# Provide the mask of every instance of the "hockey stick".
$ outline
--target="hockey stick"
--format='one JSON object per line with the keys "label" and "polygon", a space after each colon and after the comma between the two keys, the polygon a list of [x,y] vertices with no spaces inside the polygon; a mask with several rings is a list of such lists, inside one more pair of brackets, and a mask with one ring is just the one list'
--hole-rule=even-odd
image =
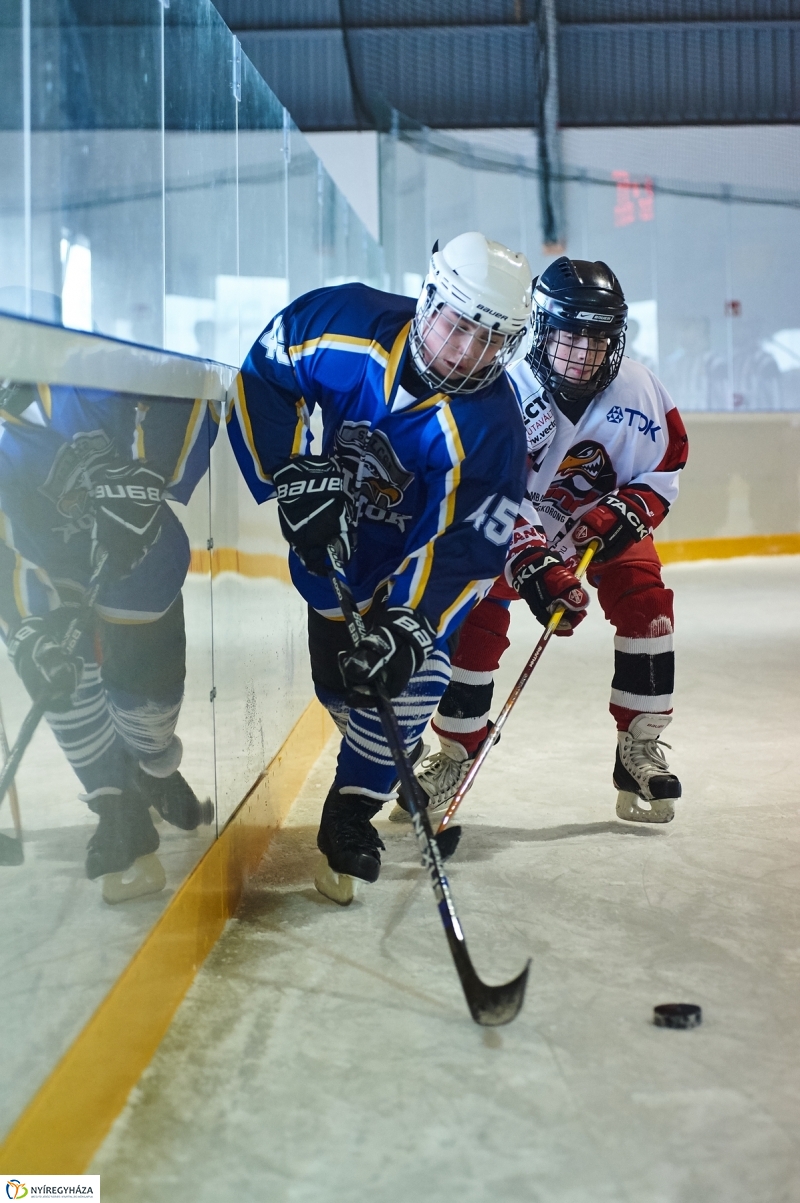
{"label": "hockey stick", "polygon": [[[566,606],[560,603],[553,612],[542,634],[492,728],[480,748],[472,764],[443,816],[436,834],[441,835],[447,827],[473,783],[479,771],[499,737],[505,723],[540,659],[553,633],[557,627],[566,610]],[[579,563],[575,574],[578,579],[583,577],[599,546],[598,541],[594,540],[588,546]]]}
{"label": "hockey stick", "polygon": [[[503,985],[489,986],[478,977],[469,956],[463,932],[455,910],[448,882],[444,872],[442,854],[434,836],[417,781],[405,750],[403,738],[393,706],[382,685],[378,683],[376,688],[379,719],[397,770],[421,853],[423,867],[428,871],[449,946],[471,1016],[476,1023],[483,1026],[498,1026],[511,1022],[518,1014],[523,1004],[531,960],[517,978]],[[340,557],[338,545],[332,544],[327,548],[331,567],[329,578],[344,616],[352,642],[356,646],[366,637],[366,628],[353,598]]]}
{"label": "hockey stick", "polygon": [[[45,697],[33,703],[21,725],[15,742],[0,774],[0,804],[10,789],[23,756],[51,699]],[[16,865],[24,862],[21,840],[14,840],[4,835],[0,841],[0,865]],[[102,571],[107,559],[106,552],[92,574],[81,611],[88,618],[102,583]],[[61,646],[73,652],[83,633],[82,620],[77,616],[70,622]],[[4,860],[4,853],[13,858]],[[16,846],[12,849],[8,848],[9,843]]]}
{"label": "hockey stick", "polygon": [[[8,787],[9,801],[15,833],[15,839],[0,833],[0,865],[4,866],[19,865],[24,863],[24,852],[20,811],[18,796],[15,783],[12,778]],[[10,753],[2,714],[0,711],[0,748],[6,761],[9,761]]]}

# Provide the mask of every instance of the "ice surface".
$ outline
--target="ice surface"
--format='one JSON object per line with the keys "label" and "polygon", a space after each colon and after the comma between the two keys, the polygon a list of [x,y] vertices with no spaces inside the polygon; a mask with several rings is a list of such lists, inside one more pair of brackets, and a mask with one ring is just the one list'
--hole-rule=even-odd
{"label": "ice surface", "polygon": [[[613,662],[612,638],[597,609],[572,640],[553,641],[460,815],[466,832],[449,876],[476,967],[488,981],[503,981],[534,956],[526,1006],[513,1026],[487,1032],[470,1022],[410,831],[384,821],[385,867],[380,880],[344,911],[313,891],[315,823],[333,769],[330,749],[315,769],[241,911],[200,973],[160,1049],[95,1161],[106,1200],[265,1201],[272,1203],[407,1203],[789,1203],[800,1198],[800,923],[800,848],[797,761],[800,561],[799,557],[677,565],[665,571],[676,593],[678,682],[671,760],[685,787],[674,823],[657,828],[616,821],[611,781],[616,737],[606,707]],[[519,604],[494,709],[502,702],[539,630]],[[652,1005],[670,1000],[701,1003],[704,1026],[684,1033],[651,1026]]]}

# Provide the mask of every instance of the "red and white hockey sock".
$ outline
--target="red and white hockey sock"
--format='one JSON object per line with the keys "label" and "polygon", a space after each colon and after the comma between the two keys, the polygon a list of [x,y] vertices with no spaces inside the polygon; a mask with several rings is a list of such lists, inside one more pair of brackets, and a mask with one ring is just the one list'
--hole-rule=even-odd
{"label": "red and white hockey sock", "polygon": [[440,702],[431,725],[438,736],[461,743],[469,756],[474,755],[487,734],[487,722],[493,696],[493,678],[503,653],[509,645],[507,634],[510,618],[507,604],[486,598],[473,609],[461,629],[458,646],[453,656],[451,681]]}

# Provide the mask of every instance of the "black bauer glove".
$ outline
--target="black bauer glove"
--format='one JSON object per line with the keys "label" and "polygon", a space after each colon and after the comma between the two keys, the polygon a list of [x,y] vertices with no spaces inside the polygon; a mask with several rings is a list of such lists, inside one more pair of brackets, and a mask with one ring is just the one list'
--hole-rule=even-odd
{"label": "black bauer glove", "polygon": [[273,482],[276,488],[280,522],[282,533],[306,568],[315,575],[324,576],[328,573],[327,544],[339,540],[341,562],[347,562],[351,552],[349,529],[350,503],[344,488],[344,478],[338,462],[332,457],[303,456],[295,458],[273,473]]}
{"label": "black bauer glove", "polygon": [[44,617],[30,617],[24,620],[8,638],[7,647],[8,654],[17,673],[34,702],[46,700],[48,709],[54,712],[64,712],[71,708],[71,696],[79,686],[83,675],[84,661],[65,646],[70,624],[74,618],[80,619],[81,611],[73,607],[63,607]]}
{"label": "black bauer glove", "polygon": [[163,493],[166,479],[140,460],[128,463],[113,461],[99,464],[88,472],[91,485],[91,506],[94,518],[92,533],[92,557],[95,564],[102,550],[107,552],[110,570],[117,576],[126,576],[141,562],[160,534],[164,513]]}
{"label": "black bauer glove", "polygon": [[434,645],[435,632],[425,617],[410,607],[384,607],[377,611],[366,637],[355,649],[339,652],[339,666],[345,684],[348,689],[371,696],[376,696],[376,684],[381,681],[389,697],[396,697],[404,691],[410,679],[420,668]]}
{"label": "black bauer glove", "polygon": [[660,516],[653,512],[644,497],[627,490],[621,490],[618,495],[610,494],[601,500],[596,506],[580,517],[573,533],[573,542],[577,548],[582,548],[592,540],[598,540],[600,545],[594,556],[594,563],[604,563],[616,557],[634,543],[639,542],[652,533],[654,527],[666,511],[666,503],[654,493],[648,489],[648,501],[652,502],[655,508],[663,511]]}
{"label": "black bauer glove", "polygon": [[566,567],[560,555],[551,549],[539,547],[527,550],[511,562],[510,571],[514,589],[527,603],[532,613],[542,625],[546,626],[556,606],[563,604],[566,610],[554,633],[558,636],[571,636],[575,627],[585,618],[590,598],[573,572]]}

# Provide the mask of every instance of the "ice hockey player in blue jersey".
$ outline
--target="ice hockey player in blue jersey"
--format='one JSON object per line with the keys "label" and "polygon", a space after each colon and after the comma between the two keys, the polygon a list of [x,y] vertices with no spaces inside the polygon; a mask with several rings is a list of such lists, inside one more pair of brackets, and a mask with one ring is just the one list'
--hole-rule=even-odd
{"label": "ice hockey player in blue jersey", "polygon": [[[379,874],[381,839],[370,821],[395,792],[396,772],[370,697],[379,678],[392,695],[408,751],[418,748],[421,734],[449,680],[448,640],[503,569],[507,548],[525,489],[525,431],[516,399],[504,370],[521,346],[530,317],[531,273],[525,256],[470,232],[435,250],[418,301],[355,284],[319,289],[300,297],[275,317],[253,347],[242,368],[227,429],[238,461],[257,502],[277,496],[282,531],[291,545],[289,560],[293,582],[308,604],[311,665],[316,694],[332,714],[343,735],[335,778],[323,808],[318,840],[329,873],[375,882]],[[327,575],[326,545],[336,537],[345,549],[349,584],[367,624],[368,638],[354,651]],[[319,406],[323,424],[321,456],[311,456],[310,417]]]}
{"label": "ice hockey player in blue jersey", "polygon": [[[83,798],[100,820],[87,849],[86,872],[91,879],[102,877],[104,897],[110,902],[162,889],[166,878],[155,853],[160,841],[149,812],[151,806],[177,826],[190,829],[210,819],[211,804],[201,804],[179,771],[181,743],[175,732],[185,687],[185,632],[181,590],[190,562],[189,540],[166,500],[186,503],[207,467],[219,420],[208,402],[124,396],[116,392],[1,381],[0,396],[0,626],[12,663],[33,700],[47,702],[46,720],[83,787]],[[95,564],[106,556],[91,614],[84,603]],[[66,638],[74,619],[80,639]]]}

